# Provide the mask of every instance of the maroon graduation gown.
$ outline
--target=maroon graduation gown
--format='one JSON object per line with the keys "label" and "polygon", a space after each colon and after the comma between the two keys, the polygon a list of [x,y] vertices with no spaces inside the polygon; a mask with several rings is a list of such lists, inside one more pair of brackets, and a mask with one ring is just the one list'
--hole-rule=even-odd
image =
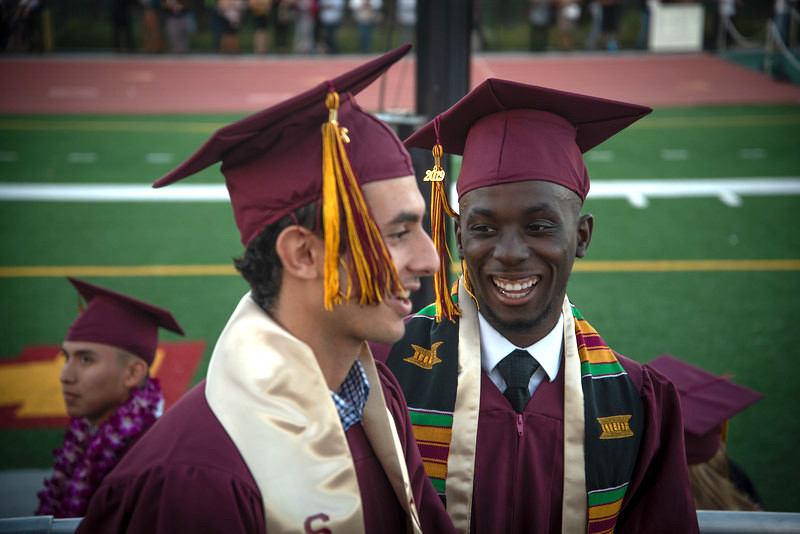
{"label": "maroon graduation gown", "polygon": [[[201,382],[161,417],[107,476],[90,501],[87,513],[76,533],[115,533],[170,534],[178,532],[205,533],[265,533],[264,511],[260,492],[238,450],[210,409],[205,397],[205,382]],[[405,514],[360,424],[348,428],[346,435],[354,461],[361,493],[366,533],[405,533]],[[409,476],[423,531],[434,533],[455,531],[425,472],[414,438],[406,404],[396,379],[380,361],[376,363],[388,408],[394,417],[402,447],[405,452]]]}
{"label": "maroon graduation gown", "polygon": [[[523,426],[517,425],[517,415],[503,395],[483,371],[477,440],[471,529],[473,533],[522,532],[560,532],[561,524],[564,462],[563,457],[564,369],[563,362],[557,378],[552,384],[546,380],[538,387],[522,414]],[[678,395],[673,385],[659,373],[617,354],[619,361],[628,373],[641,397],[645,424],[644,433],[635,469],[625,496],[615,532],[619,534],[674,533],[690,534],[699,531],[690,488],[683,445],[683,429]]]}

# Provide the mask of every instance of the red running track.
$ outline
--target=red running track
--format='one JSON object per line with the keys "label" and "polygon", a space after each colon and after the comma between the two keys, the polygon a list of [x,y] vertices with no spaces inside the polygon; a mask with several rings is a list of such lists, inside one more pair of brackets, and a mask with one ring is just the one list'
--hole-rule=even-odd
{"label": "red running track", "polygon": [[[0,113],[155,113],[252,112],[267,107],[364,62],[368,56],[269,56],[265,58],[209,56],[168,57],[138,56],[129,57],[63,55],[35,58],[0,58]],[[800,86],[774,81],[761,74],[708,54],[552,54],[536,55],[520,54],[476,54],[472,60],[472,86],[489,77],[496,77],[657,107],[726,104],[800,104]],[[413,111],[415,94],[415,61],[413,56],[401,61],[388,72],[385,82],[382,111]],[[374,84],[358,97],[362,107],[378,111],[381,84]]]}

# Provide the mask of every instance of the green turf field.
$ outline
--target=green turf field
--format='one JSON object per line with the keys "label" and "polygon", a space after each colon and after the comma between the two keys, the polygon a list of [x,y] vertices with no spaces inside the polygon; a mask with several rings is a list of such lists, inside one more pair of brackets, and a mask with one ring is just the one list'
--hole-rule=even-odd
{"label": "green turf field", "polygon": [[[651,199],[646,208],[636,208],[623,199],[587,199],[585,210],[595,215],[595,233],[586,259],[577,261],[569,292],[571,299],[614,349],[644,363],[666,351],[718,374],[731,372],[737,382],[765,393],[765,398],[732,420],[729,447],[732,456],[750,473],[770,510],[800,512],[800,480],[794,475],[800,468],[794,445],[800,440],[800,422],[786,409],[795,398],[800,378],[793,338],[800,320],[800,234],[793,227],[800,209],[800,196],[744,196],[739,207],[729,207],[716,198]],[[150,203],[0,202],[0,269],[15,266],[52,266],[227,265],[242,249],[228,203]],[[659,110],[586,155],[592,181],[800,176],[800,106],[717,107]],[[238,116],[81,116],[0,116],[0,182],[151,183],[190,155],[216,129]],[[86,277],[90,280],[172,309],[191,339],[206,339],[208,348],[194,381],[200,380],[217,336],[246,287],[234,275]],[[63,276],[10,276],[0,275],[0,355],[13,358],[25,345],[59,343],[76,313],[76,295]],[[60,442],[61,430],[0,431],[0,469],[50,466],[50,450]],[[597,261],[633,261],[638,260],[795,260],[779,271],[765,263],[748,270],[730,270],[720,262],[710,270],[595,272],[585,267]],[[200,174],[186,183],[221,183],[216,167]],[[180,338],[165,332],[163,340]]]}

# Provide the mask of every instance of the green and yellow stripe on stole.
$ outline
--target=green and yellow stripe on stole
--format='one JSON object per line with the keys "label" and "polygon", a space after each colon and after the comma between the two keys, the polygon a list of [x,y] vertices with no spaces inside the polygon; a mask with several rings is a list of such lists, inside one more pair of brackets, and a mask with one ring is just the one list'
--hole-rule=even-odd
{"label": "green and yellow stripe on stole", "polygon": [[452,435],[452,427],[453,415],[449,413],[409,408],[409,412],[413,430],[426,472],[438,494],[444,494],[447,471],[447,463]]}

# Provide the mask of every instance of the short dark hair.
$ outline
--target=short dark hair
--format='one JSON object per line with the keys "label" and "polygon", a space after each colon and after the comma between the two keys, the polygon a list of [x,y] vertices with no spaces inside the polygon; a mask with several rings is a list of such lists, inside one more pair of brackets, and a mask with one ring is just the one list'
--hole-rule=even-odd
{"label": "short dark hair", "polygon": [[317,213],[318,202],[313,202],[298,209],[292,214],[287,215],[276,222],[266,225],[260,233],[250,242],[241,258],[234,258],[234,265],[250,286],[253,299],[264,311],[269,312],[274,306],[281,286],[282,276],[282,264],[276,250],[276,241],[282,230],[295,224],[299,225],[321,234],[321,215]]}

